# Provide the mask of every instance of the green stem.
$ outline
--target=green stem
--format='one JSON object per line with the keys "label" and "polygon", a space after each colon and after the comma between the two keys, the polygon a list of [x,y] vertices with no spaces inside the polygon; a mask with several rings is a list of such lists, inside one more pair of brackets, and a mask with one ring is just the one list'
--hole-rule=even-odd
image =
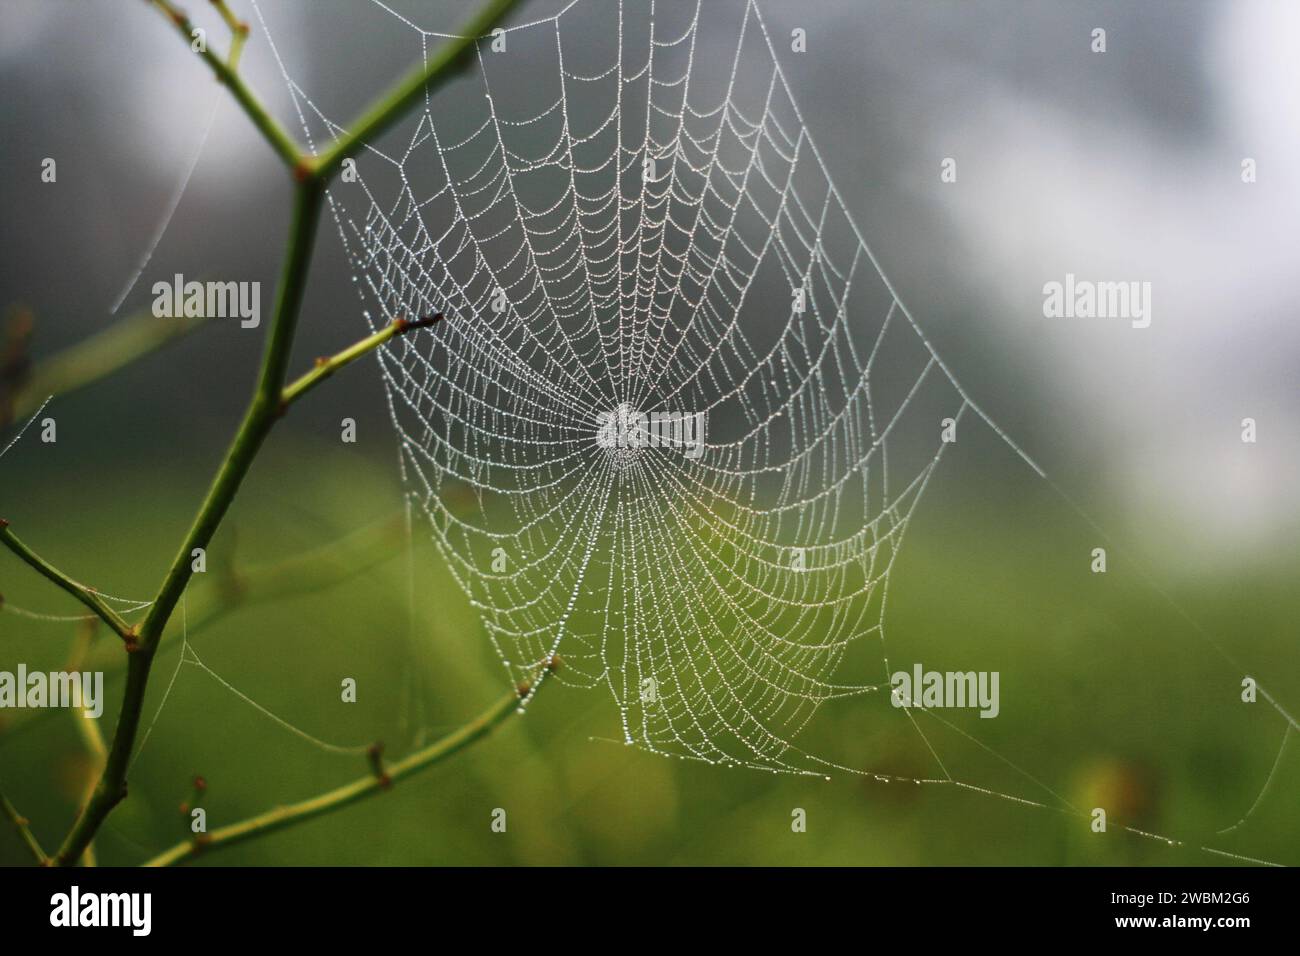
{"label": "green stem", "polygon": [[[314,159],[305,154],[294,139],[274,120],[235,71],[236,51],[232,49],[231,62],[224,61],[209,48],[199,53],[219,80],[229,87],[235,98],[267,141],[299,179],[311,177],[325,182],[334,174],[348,155],[386,130],[434,83],[440,83],[470,65],[469,52],[478,40],[489,33],[519,0],[492,0],[463,30],[461,35],[442,45],[425,65],[415,70],[362,114],[344,135],[322,154]],[[169,0],[152,0],[169,19],[188,43],[193,43],[193,25],[186,15]]]}
{"label": "green stem", "polygon": [[27,381],[15,393],[11,415],[13,420],[23,420],[33,414],[48,395],[64,395],[104,378],[204,324],[204,318],[157,317],[146,311],[122,320],[104,331],[41,362]]}
{"label": "green stem", "polygon": [[225,0],[211,0],[214,6],[230,31],[231,35],[231,45],[227,62],[232,71],[237,69],[239,60],[245,43],[249,35],[250,29],[248,24],[239,20],[233,13]]}
{"label": "green stem", "polygon": [[[349,580],[392,558],[401,540],[403,523],[399,514],[289,558],[231,570],[224,574],[208,574],[203,586],[192,585],[188,593],[187,635],[191,638],[228,614],[255,605],[317,592]],[[5,724],[1,739],[23,733],[61,716],[57,709],[27,709],[17,711]],[[92,670],[104,670],[107,677],[115,677],[128,661],[119,654],[110,658],[97,654],[81,664],[67,663],[63,669],[70,671],[81,670],[87,663]],[[165,655],[181,646],[179,642],[162,640],[155,655],[155,665]],[[99,756],[101,761],[108,750],[105,746]],[[97,730],[97,722],[88,722]],[[94,618],[81,623],[92,624]]]}
{"label": "green stem", "polygon": [[349,155],[384,132],[419,98],[428,91],[431,83],[440,83],[471,64],[470,51],[480,38],[488,34],[516,4],[518,0],[491,0],[476,17],[462,28],[460,36],[444,43],[424,66],[415,70],[383,97],[378,100],[350,125],[349,129],[310,165],[313,175],[327,180]]}
{"label": "green stem", "polygon": [[306,284],[307,274],[322,204],[323,188],[315,182],[305,181],[297,185],[288,245],[256,390],[241,425],[186,538],[177,553],[141,629],[142,649],[151,650],[192,574],[192,550],[206,547],[226,512],[252,462],[280,413],[280,396]]}
{"label": "green stem", "polygon": [[288,246],[257,387],[243,421],[203,503],[139,629],[139,647],[130,655],[123,703],[103,773],[91,797],[58,852],[56,862],[65,866],[78,860],[110,812],[126,796],[126,773],[140,722],[153,657],[162,632],[193,573],[192,550],[207,547],[279,413],[279,397],[303,295],[314,238],[322,207],[323,187],[316,180],[305,180],[297,184]]}
{"label": "green stem", "polygon": [[[92,794],[53,861],[64,866],[78,861],[109,814],[126,795],[126,773],[137,735],[154,654],[171,615],[192,576],[192,551],[209,543],[281,410],[286,367],[296,328],[327,181],[351,149],[388,128],[415,100],[469,62],[465,55],[480,34],[486,33],[514,4],[516,0],[495,0],[464,30],[467,35],[441,47],[432,60],[380,101],[325,155],[315,160],[308,159],[245,85],[232,67],[206,48],[200,54],[294,174],[296,183],[293,219],[257,389],[217,475],[139,630],[139,646],[129,657],[123,702],[103,772]],[[168,0],[153,0],[189,43],[193,29],[187,17]]]}
{"label": "green stem", "polygon": [[33,856],[38,865],[44,866],[49,864],[49,860],[30,828],[29,821],[21,815],[5,795],[0,791],[0,810],[10,821],[26,846]]}
{"label": "green stem", "polygon": [[504,696],[485,712],[452,733],[392,764],[382,767],[380,773],[373,773],[307,800],[279,807],[248,819],[215,830],[194,840],[179,843],[143,864],[152,867],[167,866],[183,862],[195,856],[289,827],[337,810],[384,791],[401,780],[448,758],[491,732],[508,717],[518,711],[520,698],[527,693],[527,686]]}
{"label": "green stem", "polygon": [[413,329],[428,327],[441,320],[442,316],[438,315],[416,320],[396,319],[384,328],[332,356],[319,358],[314,368],[284,388],[281,394],[281,406],[287,407],[303,395],[342,368],[394,338],[405,334]]}
{"label": "green stem", "polygon": [[[248,87],[235,70],[238,54],[233,47],[229,63],[206,46],[199,53],[221,83],[228,87],[236,100],[263,136],[290,169],[300,169],[305,156],[296,142],[265,109],[260,100]],[[152,0],[176,28],[188,45],[193,43],[193,25],[185,13],[169,0]]]}
{"label": "green stem", "polygon": [[41,574],[67,592],[105,621],[130,647],[136,643],[136,633],[93,589],[79,583],[50,564],[34,552],[13,533],[7,520],[0,519],[0,541],[22,560]]}

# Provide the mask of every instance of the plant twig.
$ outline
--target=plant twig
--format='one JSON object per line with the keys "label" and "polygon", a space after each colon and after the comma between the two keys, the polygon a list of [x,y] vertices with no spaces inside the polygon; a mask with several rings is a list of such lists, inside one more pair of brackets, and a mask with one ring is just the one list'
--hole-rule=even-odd
{"label": "plant twig", "polygon": [[[331,542],[280,560],[233,569],[223,576],[210,575],[202,587],[195,585],[189,599],[188,634],[192,637],[226,615],[240,609],[281,599],[320,591],[353,578],[393,557],[404,525],[400,513],[361,528]],[[3,729],[3,735],[10,736],[26,731],[61,716],[57,709],[28,709],[16,712]],[[96,654],[91,659],[91,668],[114,674],[123,661],[120,653],[110,658]],[[179,643],[164,639],[159,646],[158,658],[180,647]],[[82,669],[83,664],[67,664],[64,669],[71,671]],[[89,624],[98,619],[92,618],[81,623]],[[98,736],[98,724],[92,726]],[[0,614],[5,607],[0,600]]]}
{"label": "plant twig", "polygon": [[[80,711],[72,710],[71,715],[90,762],[83,788],[83,799],[89,799],[107,756],[107,747],[97,719],[89,717]],[[96,635],[97,621],[91,618],[78,623],[76,639],[64,670],[70,673],[82,671],[88,657]],[[92,867],[97,865],[95,846],[93,841],[87,845],[82,857],[83,865]]]}
{"label": "plant twig", "polygon": [[40,843],[30,829],[29,821],[20,814],[4,793],[0,791],[0,809],[9,820],[38,864],[44,866],[49,865],[49,859],[41,847]]}
{"label": "plant twig", "polygon": [[[294,337],[328,178],[357,143],[384,130],[425,91],[430,90],[468,62],[463,55],[476,40],[457,39],[444,46],[412,79],[400,84],[321,160],[308,160],[230,66],[205,47],[201,55],[295,175],[294,211],[257,385],[242,422],[204,500],[139,629],[138,649],[129,656],[123,701],[103,772],[92,794],[54,858],[56,863],[65,865],[77,861],[111,811],[126,795],[126,775],[139,727],[154,654],[168,622],[193,573],[191,555],[194,548],[206,548],[279,414],[287,364]],[[470,36],[485,32],[514,5],[514,0],[495,0],[465,30]],[[187,40],[193,35],[189,19],[168,0],[153,0]]]}
{"label": "plant twig", "polygon": [[62,866],[77,860],[109,813],[126,796],[126,773],[139,725],[154,651],[170,616],[193,573],[192,550],[207,547],[275,420],[289,352],[305,287],[312,246],[321,211],[323,188],[309,179],[297,184],[289,240],[257,386],[243,421],[203,503],[139,629],[139,646],[129,659],[123,703],[104,770],[94,791],[54,860]]}
{"label": "plant twig", "polygon": [[369,142],[386,130],[435,83],[440,83],[471,64],[470,52],[479,39],[487,35],[509,12],[518,0],[491,0],[476,17],[462,28],[461,35],[443,44],[423,66],[415,70],[377,101],[349,126],[348,130],[317,158],[309,161],[308,168],[314,176],[327,179],[340,167],[343,161],[362,144]]}
{"label": "plant twig", "polygon": [[91,588],[77,582],[42,558],[33,551],[14,534],[7,520],[0,519],[0,541],[27,564],[71,595],[101,618],[126,644],[129,650],[137,644],[136,630],[129,625]]}
{"label": "plant twig", "polygon": [[277,418],[286,369],[304,292],[313,243],[321,211],[323,190],[319,184],[309,181],[298,183],[286,256],[256,388],[241,425],[185,539],[177,553],[141,628],[141,642],[146,652],[153,648],[193,572],[191,560],[193,548],[205,548],[224,516],[252,462]]}
{"label": "plant twig", "polygon": [[169,866],[212,851],[313,819],[389,789],[399,781],[448,758],[491,732],[506,719],[519,711],[520,700],[529,692],[526,684],[505,695],[481,715],[448,735],[394,763],[380,765],[380,773],[374,769],[379,751],[372,748],[372,769],[370,773],[349,783],[301,802],[279,807],[237,823],[222,827],[195,839],[179,843],[141,865],[153,867]]}
{"label": "plant twig", "polygon": [[[230,61],[224,60],[206,45],[199,53],[221,83],[228,87],[236,100],[269,144],[291,170],[299,168],[303,155],[297,143],[269,113],[235,70],[237,55],[232,45]],[[185,13],[170,0],[153,0],[154,4],[178,30],[187,45],[192,44],[194,36],[194,26]]]}
{"label": "plant twig", "polygon": [[103,331],[41,362],[14,392],[8,414],[12,420],[22,420],[34,413],[46,396],[67,394],[110,375],[200,327],[207,320],[193,317],[157,317],[146,311],[121,320]]}
{"label": "plant twig", "polygon": [[318,358],[314,368],[284,388],[281,394],[281,408],[286,408],[303,395],[339,370],[367,353],[376,349],[389,341],[414,329],[429,327],[442,319],[441,313],[429,317],[413,320],[398,318],[382,329],[332,356]]}
{"label": "plant twig", "polygon": [[[310,157],[269,113],[238,75],[234,65],[237,55],[232,47],[231,62],[224,61],[211,49],[204,49],[200,54],[219,80],[230,88],[234,97],[269,143],[298,179],[328,180],[349,154],[387,129],[432,85],[440,83],[470,65],[469,50],[484,36],[517,4],[519,0],[493,0],[462,29],[461,35],[445,43],[426,64],[414,71],[362,114],[334,144],[318,157]],[[175,26],[187,43],[192,43],[194,27],[186,14],[170,0],[152,0]]]}
{"label": "plant twig", "polygon": [[225,0],[212,0],[213,5],[231,32],[231,44],[227,62],[232,71],[237,69],[241,54],[250,32],[249,24],[238,19],[233,13]]}

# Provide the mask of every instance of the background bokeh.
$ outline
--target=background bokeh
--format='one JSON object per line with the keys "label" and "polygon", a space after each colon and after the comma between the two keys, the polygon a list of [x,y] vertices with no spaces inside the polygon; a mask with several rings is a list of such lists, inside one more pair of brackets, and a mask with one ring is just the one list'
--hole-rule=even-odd
{"label": "background bokeh", "polygon": [[[1109,536],[1110,573],[1087,573],[1100,533],[988,431],[969,424],[930,485],[891,580],[887,632],[893,659],[1002,672],[1002,716],[945,715],[1012,764],[935,723],[925,729],[953,777],[1004,794],[1124,808],[1112,816],[1189,843],[1287,863],[1300,860],[1294,810],[1300,770],[1293,739],[1248,821],[1228,834],[1268,781],[1287,725],[1273,708],[1238,701],[1242,672],[1254,674],[1293,715],[1300,697],[1295,630],[1300,441],[1294,421],[1300,361],[1293,292],[1300,193],[1300,64],[1293,51],[1300,10],[1287,3],[763,3],[772,34],[807,28],[810,52],[783,60],[808,124],[851,210],[902,297],[962,383]],[[966,790],[838,777],[828,782],[682,763],[611,744],[618,718],[606,696],[551,687],[488,742],[374,801],[215,857],[213,863],[1220,863],[1225,858],[1116,833],[1096,838],[1079,819]],[[23,304],[37,315],[37,359],[104,328],[196,147],[214,101],[217,119],[172,224],[121,314],[148,305],[151,281],[177,272],[259,280],[270,298],[289,206],[277,160],[158,16],[139,3],[5,2],[0,40],[0,306]],[[254,374],[259,335],[224,325],[207,329],[93,388],[53,403],[60,441],[44,446],[30,433],[0,461],[0,512],[57,564],[113,593],[147,597],[164,568],[234,427]],[[395,533],[389,559],[328,590],[230,613],[193,638],[202,660],[252,699],[320,738],[348,745],[382,739],[393,754],[480,711],[506,687],[487,639],[417,524],[411,545]],[[194,667],[182,668],[99,848],[104,862],[133,863],[183,837],[188,778],[203,773],[212,827],[351,779],[365,767],[294,737]],[[267,445],[212,552],[237,567],[274,561],[401,513],[396,451],[374,366],[363,362],[296,408]],[[289,71],[338,117],[350,115],[419,57],[418,42],[370,2],[260,3]],[[0,713],[0,782],[50,845],[74,814],[86,762],[67,714],[30,721]],[[933,758],[904,715],[869,697],[825,708],[801,740],[809,751],[903,777],[938,776]],[[296,363],[348,344],[363,331],[336,236],[321,230]],[[1041,285],[1066,274],[1153,282],[1153,325],[1042,318]],[[71,627],[0,615],[0,666],[60,667],[73,638]],[[2,553],[0,591],[12,605],[58,614],[76,608]],[[265,38],[255,32],[244,57],[247,76],[289,126],[292,110]],[[464,4],[412,4],[426,29],[453,31]],[[177,657],[160,658],[147,713],[158,706]],[[0,828],[0,863],[23,861],[16,839]],[[361,441],[341,446],[336,423],[355,417]],[[337,702],[342,677],[358,678],[358,704]],[[940,184],[939,160],[958,159],[958,183]],[[57,158],[58,183],[39,183],[40,160]],[[492,808],[509,810],[507,834],[488,831]],[[1238,438],[1244,416],[1260,422],[1257,445]],[[808,833],[790,833],[791,808],[808,810]],[[1109,52],[1089,52],[1089,31],[1107,29]],[[1259,182],[1240,182],[1241,158],[1258,160]]]}

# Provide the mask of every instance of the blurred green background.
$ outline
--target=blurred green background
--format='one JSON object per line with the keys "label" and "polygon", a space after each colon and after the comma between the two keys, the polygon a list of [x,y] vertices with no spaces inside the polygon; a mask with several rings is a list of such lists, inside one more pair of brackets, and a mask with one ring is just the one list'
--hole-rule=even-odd
{"label": "blurred green background", "polygon": [[[467,752],[362,805],[203,859],[210,864],[1155,864],[1228,862],[1194,848],[1204,845],[1282,863],[1300,860],[1294,801],[1300,768],[1285,755],[1267,792],[1245,825],[1221,836],[1253,804],[1274,763],[1285,725],[1269,705],[1239,702],[1240,675],[1148,585],[1122,548],[1113,548],[1107,575],[1087,571],[1096,534],[991,436],[971,427],[946,459],[919,509],[891,583],[886,635],[893,665],[1000,670],[1002,711],[995,721],[952,710],[943,715],[1014,764],[1014,768],[943,725],[917,717],[952,777],[975,786],[1059,807],[1047,787],[1078,807],[1107,806],[1113,820],[1188,842],[1181,848],[1119,832],[1092,835],[1085,819],[946,785],[886,784],[844,773],[828,781],[683,762],[608,742],[617,736],[617,712],[607,694],[547,684],[528,711]],[[238,568],[279,560],[368,527],[365,554],[337,551],[341,559],[368,568],[325,590],[235,610],[192,635],[192,647],[208,666],[261,705],[320,739],[345,746],[383,740],[393,758],[409,750],[420,731],[443,733],[487,707],[509,686],[489,644],[417,520],[409,554],[401,524],[401,491],[379,452],[392,440],[379,417],[361,422],[356,447],[277,434],[254,469],[187,605],[200,607],[226,562]],[[111,454],[116,443],[72,423],[93,420],[111,382],[64,402],[66,429],[55,446],[26,437],[3,462],[7,514],[28,541],[79,578],[128,597],[150,593],[203,488],[216,441],[172,442],[141,456]],[[184,666],[131,775],[131,793],[96,843],[102,863],[134,864],[185,837],[190,777],[204,775],[209,829],[328,788],[365,773],[365,758],[327,753],[286,731],[194,666]],[[1183,576],[1170,596],[1284,701],[1295,696],[1296,564],[1275,561]],[[46,845],[56,844],[73,816],[88,764],[69,713],[8,711],[0,725],[0,779]],[[828,704],[799,739],[806,750],[854,767],[907,777],[942,776],[919,734],[882,694]],[[0,612],[0,664],[59,669],[74,641],[74,625],[28,621]],[[6,553],[0,555],[0,589],[12,606],[73,614],[78,608]],[[145,718],[152,720],[178,661],[174,629],[156,666]],[[95,653],[109,672],[105,732],[117,705],[121,652],[102,637]],[[0,827],[0,862],[26,862],[14,833]],[[331,388],[362,389],[374,369],[363,363]],[[358,703],[339,701],[344,676],[358,680]],[[807,810],[807,833],[790,831],[795,807]],[[507,833],[490,831],[491,812],[507,810]],[[386,559],[373,565],[375,528]]]}

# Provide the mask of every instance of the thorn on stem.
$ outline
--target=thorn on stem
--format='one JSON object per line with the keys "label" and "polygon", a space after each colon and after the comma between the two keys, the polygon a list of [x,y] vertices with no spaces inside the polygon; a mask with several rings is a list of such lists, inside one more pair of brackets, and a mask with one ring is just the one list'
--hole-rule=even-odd
{"label": "thorn on stem", "polygon": [[394,319],[395,335],[402,335],[413,329],[430,327],[443,319],[443,314],[439,312],[429,316],[425,316],[415,320],[410,320],[403,316]]}
{"label": "thorn on stem", "polygon": [[382,742],[376,742],[367,749],[367,756],[372,771],[384,789],[391,787],[392,779],[384,767],[382,755],[384,748]]}

